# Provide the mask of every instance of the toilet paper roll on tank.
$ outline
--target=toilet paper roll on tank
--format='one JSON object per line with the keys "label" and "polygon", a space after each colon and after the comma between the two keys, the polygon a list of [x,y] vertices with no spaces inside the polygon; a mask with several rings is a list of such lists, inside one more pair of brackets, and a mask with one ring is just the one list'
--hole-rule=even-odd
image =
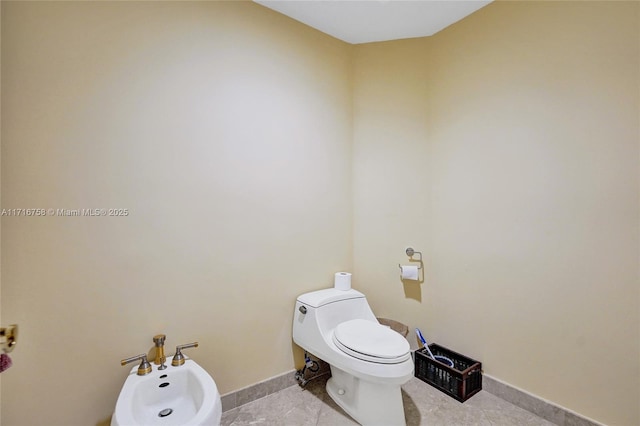
{"label": "toilet paper roll on tank", "polygon": [[351,289],[351,280],[352,274],[347,272],[336,272],[334,280],[334,288],[338,290],[347,291]]}

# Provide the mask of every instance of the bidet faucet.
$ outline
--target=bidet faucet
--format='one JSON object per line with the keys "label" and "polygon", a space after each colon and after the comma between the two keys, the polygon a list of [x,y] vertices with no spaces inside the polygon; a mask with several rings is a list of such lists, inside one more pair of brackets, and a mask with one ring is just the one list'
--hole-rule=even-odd
{"label": "bidet faucet", "polygon": [[156,354],[154,364],[159,365],[158,370],[163,370],[167,368],[165,364],[166,360],[164,353],[164,343],[167,336],[163,334],[160,334],[153,337],[153,340],[155,344],[156,350]]}
{"label": "bidet faucet", "polygon": [[187,344],[176,346],[176,351],[172,360],[172,366],[177,367],[183,365],[185,362],[185,358],[181,351],[188,348],[198,347],[198,342],[195,342]]}
{"label": "bidet faucet", "polygon": [[121,360],[121,365],[123,366],[131,362],[139,360],[141,361],[137,371],[137,375],[142,376],[151,373],[152,368],[147,359],[147,354],[141,354],[136,356]]}

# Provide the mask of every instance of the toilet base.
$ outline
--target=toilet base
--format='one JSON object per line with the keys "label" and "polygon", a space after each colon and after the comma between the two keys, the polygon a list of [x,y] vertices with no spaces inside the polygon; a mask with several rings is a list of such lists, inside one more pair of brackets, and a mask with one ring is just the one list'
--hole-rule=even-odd
{"label": "toilet base", "polygon": [[330,396],[346,413],[363,426],[375,425],[394,426],[401,426],[406,424],[402,399],[401,386],[396,384],[389,385],[364,381],[331,365],[332,378],[328,380],[326,387],[327,392]]}

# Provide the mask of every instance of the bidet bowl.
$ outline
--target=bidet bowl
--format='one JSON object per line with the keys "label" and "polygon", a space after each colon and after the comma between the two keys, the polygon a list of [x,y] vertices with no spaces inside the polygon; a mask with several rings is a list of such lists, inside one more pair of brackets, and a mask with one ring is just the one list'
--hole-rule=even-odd
{"label": "bidet bowl", "polygon": [[154,365],[151,373],[143,376],[137,376],[137,367],[133,368],[125,381],[118,398],[114,414],[111,421],[111,426],[132,426],[136,425],[153,426],[206,426],[219,425],[222,412],[221,398],[216,385],[211,376],[193,360],[187,359],[184,365],[178,367],[168,366],[165,370],[160,370]]}

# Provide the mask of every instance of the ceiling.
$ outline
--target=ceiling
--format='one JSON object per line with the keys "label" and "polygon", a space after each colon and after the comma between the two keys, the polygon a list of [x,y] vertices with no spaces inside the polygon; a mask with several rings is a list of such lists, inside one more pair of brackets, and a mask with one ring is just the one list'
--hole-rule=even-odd
{"label": "ceiling", "polygon": [[490,0],[297,0],[253,0],[258,3],[341,40],[354,44],[429,36],[460,20],[491,2]]}

